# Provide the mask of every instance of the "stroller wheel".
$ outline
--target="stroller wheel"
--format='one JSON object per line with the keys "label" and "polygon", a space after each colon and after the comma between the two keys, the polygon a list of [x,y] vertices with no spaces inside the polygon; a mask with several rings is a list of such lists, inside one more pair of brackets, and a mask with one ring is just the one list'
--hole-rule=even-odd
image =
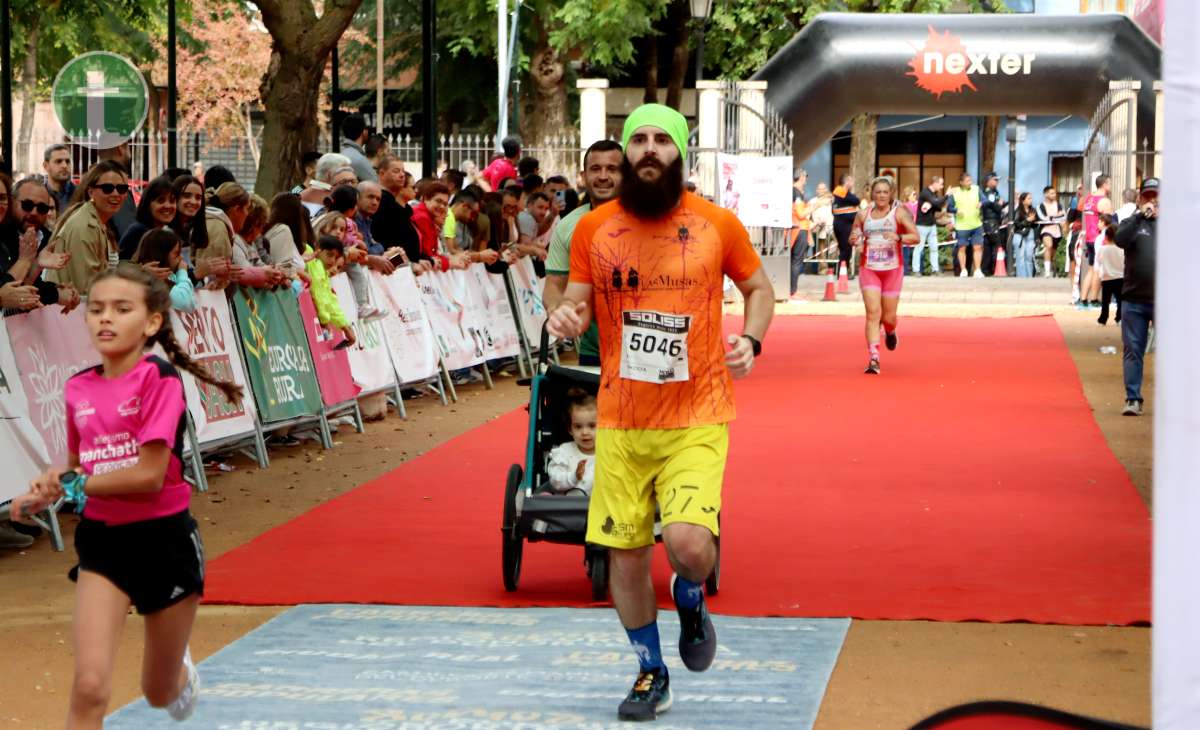
{"label": "stroller wheel", "polygon": [[502,534],[502,576],[505,589],[510,592],[515,591],[519,582],[523,553],[523,540],[516,530],[518,520],[516,503],[523,477],[523,471],[521,466],[514,464],[509,469],[504,495]]}
{"label": "stroller wheel", "polygon": [[592,599],[597,602],[606,601],[608,594],[609,554],[605,548],[593,552],[590,561],[590,570]]}

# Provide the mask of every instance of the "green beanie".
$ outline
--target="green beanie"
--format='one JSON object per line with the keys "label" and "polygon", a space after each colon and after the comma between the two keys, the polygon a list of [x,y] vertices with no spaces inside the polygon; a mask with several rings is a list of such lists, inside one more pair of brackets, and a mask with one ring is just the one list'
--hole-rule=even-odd
{"label": "green beanie", "polygon": [[633,111],[627,119],[624,126],[622,144],[627,149],[631,137],[636,130],[644,126],[651,126],[661,129],[670,136],[678,148],[683,165],[686,170],[686,159],[688,136],[689,132],[687,122],[684,116],[674,109],[660,104],[644,104]]}

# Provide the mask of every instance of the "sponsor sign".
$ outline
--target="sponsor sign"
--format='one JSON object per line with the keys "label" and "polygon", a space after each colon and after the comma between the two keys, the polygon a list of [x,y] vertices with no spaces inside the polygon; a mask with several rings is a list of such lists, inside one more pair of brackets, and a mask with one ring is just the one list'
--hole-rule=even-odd
{"label": "sponsor sign", "polygon": [[191,312],[171,310],[171,326],[175,337],[182,350],[192,359],[203,366],[217,379],[230,381],[243,387],[244,398],[239,405],[232,404],[218,388],[199,381],[186,371],[180,370],[189,411],[196,426],[197,437],[201,445],[213,441],[253,433],[255,429],[253,398],[242,362],[227,300],[223,292],[198,289],[195,293],[196,309]]}
{"label": "sponsor sign", "polygon": [[263,422],[267,424],[303,416],[316,415],[322,411],[322,400],[299,309],[290,290],[285,292],[241,288],[233,296],[251,387]]}
{"label": "sponsor sign", "polygon": [[945,93],[961,93],[966,89],[978,91],[971,77],[994,76],[1027,76],[1031,74],[1037,57],[1035,53],[991,50],[986,51],[968,48],[960,38],[947,31],[939,33],[930,25],[926,40],[909,62],[907,75],[915,78],[915,85],[939,98]]}

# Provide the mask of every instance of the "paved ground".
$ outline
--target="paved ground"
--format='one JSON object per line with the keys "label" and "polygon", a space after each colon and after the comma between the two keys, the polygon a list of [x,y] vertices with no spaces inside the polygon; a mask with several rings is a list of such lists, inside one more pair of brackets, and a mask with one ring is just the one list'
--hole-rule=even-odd
{"label": "paved ground", "polygon": [[[959,278],[949,274],[936,276],[905,277],[902,301],[914,303],[966,304],[981,305],[1021,305],[1053,307],[1070,306],[1070,288],[1066,279],[1020,278],[1013,277],[976,279],[972,278]],[[824,295],[825,278],[815,275],[801,276],[797,293],[804,301],[819,302]],[[839,300],[859,300],[857,281],[849,281],[850,293],[838,295]]]}
{"label": "paved ground", "polygon": [[[1003,624],[854,621],[818,717],[817,730],[862,730],[903,728],[945,706],[982,698],[1020,699],[1149,726],[1150,714],[1150,629]],[[192,501],[212,558],[442,442],[527,402],[528,391],[509,379],[499,380],[495,391],[472,385],[461,390],[462,402],[446,409],[426,399],[414,403],[407,423],[394,418],[370,426],[365,434],[339,434],[333,453],[310,447],[274,453],[272,469],[263,476],[247,461],[239,459],[237,472],[214,477],[212,490]],[[0,634],[7,638],[0,656],[0,727],[49,728],[61,725],[71,678],[70,621],[74,593],[64,574],[73,562],[71,553],[52,553],[44,540],[28,551],[0,553]],[[1009,302],[968,303],[904,302],[901,316],[1004,316],[1054,313],[1078,367],[1085,394],[1109,443],[1149,505],[1151,477],[1150,450],[1154,390],[1147,389],[1148,415],[1142,419],[1121,418],[1120,357],[1099,353],[1101,345],[1119,345],[1119,330],[1095,324],[1095,312],[1078,312],[1062,305],[1020,303],[1018,287],[1038,285],[1024,280],[963,282],[939,279],[930,281],[930,293],[974,287],[1009,298]],[[282,611],[271,607],[202,607],[191,647],[200,660]],[[140,618],[130,617],[118,658],[111,709],[136,697],[142,642]],[[782,304],[780,312],[860,314],[857,292],[834,304],[818,302]],[[1034,433],[1028,437],[1068,441],[1071,435]],[[905,281],[909,293],[920,294],[924,281]],[[362,529],[388,529],[366,521]],[[501,475],[496,475],[498,508]]]}

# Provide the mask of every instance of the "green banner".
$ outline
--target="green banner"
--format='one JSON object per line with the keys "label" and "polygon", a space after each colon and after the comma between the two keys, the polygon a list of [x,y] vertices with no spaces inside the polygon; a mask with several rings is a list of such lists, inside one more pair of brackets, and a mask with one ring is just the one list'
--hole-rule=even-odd
{"label": "green banner", "polygon": [[240,289],[233,297],[246,363],[246,368],[261,420],[265,424],[307,415],[317,415],[322,409],[322,401],[298,306],[290,291],[270,291],[254,289]]}

